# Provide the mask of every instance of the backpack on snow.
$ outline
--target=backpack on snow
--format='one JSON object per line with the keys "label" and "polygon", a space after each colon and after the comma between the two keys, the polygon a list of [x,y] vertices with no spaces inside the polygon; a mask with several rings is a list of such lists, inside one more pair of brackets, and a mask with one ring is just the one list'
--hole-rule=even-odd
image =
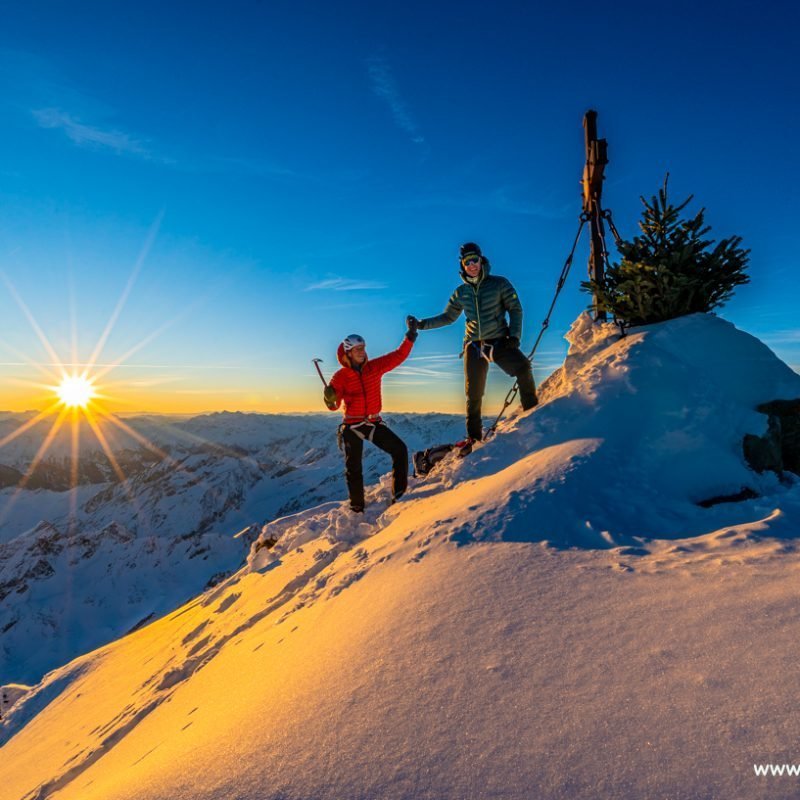
{"label": "backpack on snow", "polygon": [[414,475],[418,477],[426,476],[432,469],[437,464],[447,456],[458,445],[450,444],[442,444],[422,451],[418,451],[413,454]]}

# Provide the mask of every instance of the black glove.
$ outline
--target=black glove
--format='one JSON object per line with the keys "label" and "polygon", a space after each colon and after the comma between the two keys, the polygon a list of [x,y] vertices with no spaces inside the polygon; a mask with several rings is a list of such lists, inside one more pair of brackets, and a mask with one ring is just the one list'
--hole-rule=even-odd
{"label": "black glove", "polygon": [[506,341],[509,347],[515,348],[519,348],[520,344],[520,338],[513,336],[508,336]]}
{"label": "black glove", "polygon": [[335,389],[332,386],[328,385],[325,388],[323,393],[324,401],[327,407],[332,410],[335,410],[338,399]]}
{"label": "black glove", "polygon": [[413,316],[409,315],[406,319],[407,329],[406,338],[413,343],[417,340],[418,332],[419,320]]}

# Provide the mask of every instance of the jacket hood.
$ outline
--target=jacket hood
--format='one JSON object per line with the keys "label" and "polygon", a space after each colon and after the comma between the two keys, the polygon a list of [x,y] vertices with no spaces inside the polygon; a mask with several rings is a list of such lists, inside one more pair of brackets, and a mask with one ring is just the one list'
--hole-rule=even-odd
{"label": "jacket hood", "polygon": [[[489,275],[491,271],[491,266],[489,260],[485,257],[482,256],[482,270],[479,282],[481,281]],[[472,285],[469,280],[462,266],[460,266],[459,272],[462,279],[466,284]]]}
{"label": "jacket hood", "polygon": [[[344,344],[340,343],[337,350],[337,358],[341,366],[348,368],[354,368],[351,362],[346,350],[344,348]],[[368,359],[367,357],[362,365],[367,363]]]}

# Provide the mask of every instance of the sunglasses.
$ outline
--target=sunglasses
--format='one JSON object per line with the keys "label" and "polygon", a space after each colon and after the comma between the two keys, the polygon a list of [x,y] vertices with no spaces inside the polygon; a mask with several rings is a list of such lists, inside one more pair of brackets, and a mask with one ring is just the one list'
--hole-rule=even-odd
{"label": "sunglasses", "polygon": [[468,256],[462,260],[462,265],[465,266],[479,265],[481,261],[480,256]]}

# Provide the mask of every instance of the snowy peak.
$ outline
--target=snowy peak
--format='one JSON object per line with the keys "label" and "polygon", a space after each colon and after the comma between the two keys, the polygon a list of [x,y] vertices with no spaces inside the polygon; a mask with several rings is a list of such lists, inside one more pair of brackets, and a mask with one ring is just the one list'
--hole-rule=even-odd
{"label": "snowy peak", "polygon": [[[571,454],[562,462],[571,479],[535,492],[537,507],[548,496],[573,513],[562,515],[556,540],[564,544],[601,543],[601,539],[622,542],[631,536],[673,537],[695,530],[698,503],[710,497],[732,495],[749,486],[757,494],[770,493],[780,485],[775,474],[756,475],[744,462],[742,445],[745,435],[764,433],[768,419],[755,408],[768,399],[800,397],[800,378],[757,339],[712,315],[694,315],[629,333],[621,338],[617,326],[593,324],[585,314],[578,319],[568,335],[570,349],[564,365],[541,386],[542,404],[532,413],[513,417],[499,430],[496,445],[481,448],[480,457],[463,464],[462,478],[476,477],[510,465],[530,452],[581,440],[594,442],[590,459]],[[570,533],[567,529],[570,517],[578,527]],[[552,537],[537,523],[542,539]]]}

